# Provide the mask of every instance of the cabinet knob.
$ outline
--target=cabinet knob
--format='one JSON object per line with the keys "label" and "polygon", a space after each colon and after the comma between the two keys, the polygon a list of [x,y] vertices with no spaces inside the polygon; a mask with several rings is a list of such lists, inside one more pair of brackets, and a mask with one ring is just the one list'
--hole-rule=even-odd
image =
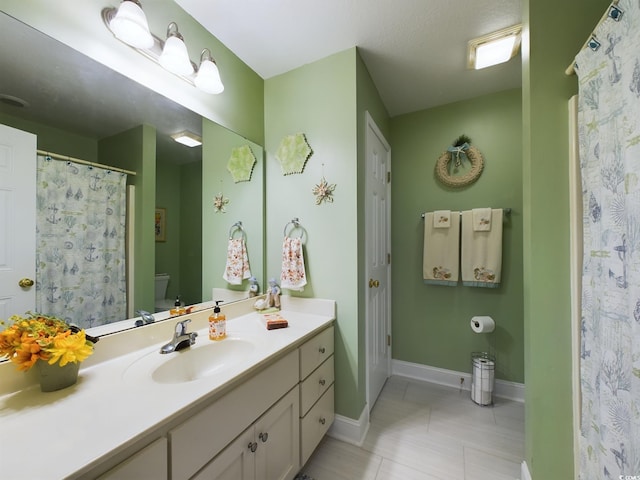
{"label": "cabinet knob", "polygon": [[324,379],[320,379],[319,382],[320,385],[323,386],[327,383],[326,382]]}
{"label": "cabinet knob", "polygon": [[323,417],[322,416],[319,420],[319,423],[323,425],[325,425],[326,421],[327,420]]}
{"label": "cabinet knob", "polygon": [[268,433],[266,432],[259,434],[259,439],[264,443],[266,443],[268,439]]}
{"label": "cabinet knob", "polygon": [[324,354],[326,351],[325,347],[320,347],[319,349],[319,353]]}
{"label": "cabinet knob", "polygon": [[250,442],[248,445],[249,450],[253,453],[255,453],[257,449],[258,444],[256,443],[258,442]]}

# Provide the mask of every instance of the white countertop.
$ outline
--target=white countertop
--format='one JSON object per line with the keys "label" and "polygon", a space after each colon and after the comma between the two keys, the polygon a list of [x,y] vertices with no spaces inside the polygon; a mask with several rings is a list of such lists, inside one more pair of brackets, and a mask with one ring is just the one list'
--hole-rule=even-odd
{"label": "white countertop", "polygon": [[[177,318],[119,334],[117,338],[106,337],[102,353],[103,339],[95,345],[94,362],[85,361],[81,367],[78,384],[59,391],[44,393],[35,385],[0,396],[0,477],[5,480],[47,480],[71,478],[86,472],[114,453],[120,452],[153,431],[166,425],[197,403],[212,400],[262,367],[299,345],[308,338],[329,325],[335,318],[335,302],[329,300],[296,298],[283,296],[281,316],[289,321],[288,328],[267,331],[262,315],[250,309],[253,301],[240,302],[233,308],[223,309],[227,316],[227,331],[229,339],[247,339],[256,347],[236,363],[197,380],[181,383],[157,383],[145,374],[144,366],[154,368],[182,353],[160,354],[159,347],[170,340]],[[212,343],[208,338],[207,318],[210,311],[193,314],[189,330],[198,332],[196,344],[191,349],[203,348]],[[128,353],[127,344],[138,346],[142,337],[153,343]],[[0,375],[10,375],[7,365],[1,365]],[[15,370],[14,375],[25,375]]]}

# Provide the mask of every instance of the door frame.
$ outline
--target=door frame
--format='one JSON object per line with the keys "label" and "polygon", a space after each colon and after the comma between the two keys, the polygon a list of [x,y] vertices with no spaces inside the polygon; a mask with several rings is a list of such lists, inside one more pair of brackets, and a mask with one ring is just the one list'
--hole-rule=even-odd
{"label": "door frame", "polygon": [[[386,150],[387,156],[388,175],[391,176],[391,148],[389,144],[368,111],[365,111],[365,121],[366,125],[365,140],[365,199],[369,197],[369,169],[368,154],[371,148],[372,135],[376,136],[381,142]],[[369,340],[369,304],[367,296],[365,307],[365,333],[366,355],[365,367],[367,412],[371,413],[372,403],[370,396],[370,380],[369,363],[371,347]],[[388,336],[391,337],[391,263],[387,261],[386,276],[387,293],[386,306],[387,304],[385,326]],[[369,203],[365,200],[365,273],[364,282],[370,277],[368,257],[370,252],[370,241],[366,234],[369,220],[371,216],[369,209]],[[391,223],[391,181],[387,182],[386,224],[390,227]],[[387,379],[391,374],[392,345],[388,344]],[[386,237],[389,253],[391,255],[391,229],[387,227]],[[366,296],[369,295],[369,289],[365,286]]]}

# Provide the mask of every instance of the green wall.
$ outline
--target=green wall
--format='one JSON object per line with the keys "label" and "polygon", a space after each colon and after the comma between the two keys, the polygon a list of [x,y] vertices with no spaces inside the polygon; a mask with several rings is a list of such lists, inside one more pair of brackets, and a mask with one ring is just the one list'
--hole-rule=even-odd
{"label": "green wall", "polygon": [[134,298],[132,304],[134,310],[146,310],[150,312],[154,312],[154,301],[155,245],[154,224],[155,202],[156,162],[156,133],[155,128],[147,125],[142,125],[132,129],[99,141],[99,152],[100,158],[110,165],[136,172],[137,176],[128,176],[127,183],[135,186],[134,271]]}
{"label": "green wall", "polygon": [[[521,189],[522,167],[522,132],[521,91],[516,89],[396,117],[391,120],[392,167],[392,268],[393,302],[392,307],[393,359],[464,372],[471,372],[470,356],[473,351],[490,351],[496,355],[496,378],[524,383],[523,294],[522,271],[522,196]],[[480,207],[511,208],[513,212],[504,220],[502,283],[497,289],[427,285],[423,284],[422,269],[424,227],[423,212],[437,210],[467,210]],[[442,185],[435,178],[434,169],[437,158],[464,132],[483,155],[485,166],[480,178],[470,186],[453,189]],[[490,315],[496,322],[496,332],[490,335],[477,335],[470,329],[469,322],[474,315]]]}
{"label": "green wall", "polygon": [[524,0],[523,75],[523,124],[524,288],[526,408],[525,423],[526,460],[533,478],[537,480],[574,478],[572,420],[572,377],[569,262],[568,140],[568,100],[577,90],[577,79],[564,75],[565,71],[609,4],[608,0],[568,0],[561,2],[550,0]]}
{"label": "green wall", "polygon": [[[204,119],[203,124],[203,137],[202,206],[202,236],[203,240],[202,257],[202,300],[217,300],[211,298],[213,287],[233,290],[248,291],[249,285],[248,280],[244,280],[241,285],[231,285],[223,279],[229,235],[232,225],[240,221],[244,230],[248,257],[252,275],[258,280],[261,291],[264,291],[264,228],[265,224],[264,209],[264,152],[262,147],[219,125]],[[232,149],[248,145],[256,158],[250,180],[236,183],[227,168]],[[214,197],[222,194],[230,202],[219,212],[214,209]],[[234,238],[239,238],[239,232],[234,232]]]}
{"label": "green wall", "polygon": [[[96,139],[83,136],[53,127],[22,119],[4,112],[0,112],[0,124],[8,125],[18,129],[32,133],[37,136],[37,148],[46,151],[63,154],[73,157],[83,159],[90,161],[98,162],[98,148]],[[11,108],[2,106],[0,109],[5,108]]]}
{"label": "green wall", "polygon": [[203,175],[202,170],[203,160],[193,161],[181,166],[180,178],[181,188],[180,220],[181,224],[180,237],[180,276],[181,280],[180,291],[182,298],[186,305],[202,302],[202,272],[203,268],[202,253],[203,248],[202,233],[202,221],[203,197],[201,188]]}
{"label": "green wall", "polygon": [[[291,219],[297,216],[305,230],[304,251],[308,283],[302,293],[283,290],[289,295],[335,299],[337,303],[337,324],[335,340],[336,382],[336,413],[352,418],[358,418],[364,405],[364,387],[361,383],[360,369],[365,367],[361,361],[359,339],[357,285],[358,275],[357,206],[357,137],[356,100],[356,49],[353,48],[265,81],[265,137],[267,186],[266,191],[267,224],[266,229],[266,276],[280,279],[283,229]],[[284,136],[304,132],[313,151],[302,174],[283,175],[275,154]],[[337,184],[333,203],[316,204],[311,190],[324,176],[328,182]]]}

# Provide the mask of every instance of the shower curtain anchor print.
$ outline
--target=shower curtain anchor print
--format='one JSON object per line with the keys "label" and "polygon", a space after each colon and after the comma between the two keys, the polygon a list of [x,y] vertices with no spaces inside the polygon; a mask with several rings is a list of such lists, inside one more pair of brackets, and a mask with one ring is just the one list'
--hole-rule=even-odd
{"label": "shower curtain anchor print", "polygon": [[595,31],[603,46],[596,51],[584,49],[576,58],[579,87],[578,127],[584,215],[583,222],[584,240],[580,373],[581,379],[580,480],[640,478],[640,49],[640,3],[636,0],[620,0],[616,8],[624,12],[624,16],[604,21]]}

